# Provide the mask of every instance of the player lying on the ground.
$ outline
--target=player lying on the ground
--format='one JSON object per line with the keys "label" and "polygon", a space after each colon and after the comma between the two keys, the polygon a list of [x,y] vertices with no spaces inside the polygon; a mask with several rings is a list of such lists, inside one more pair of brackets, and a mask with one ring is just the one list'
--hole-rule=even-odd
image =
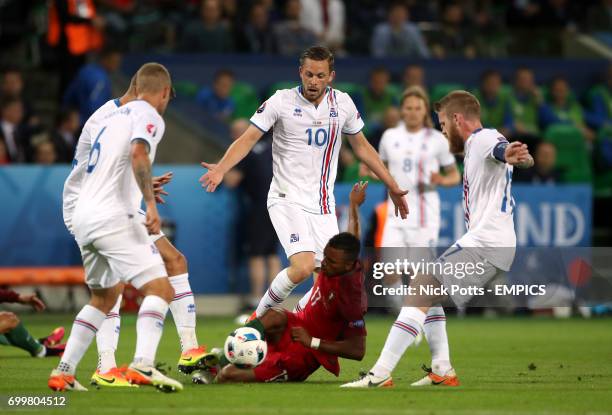
{"label": "player lying on the ground", "polygon": [[[463,183],[464,209],[467,232],[437,260],[447,265],[451,263],[451,269],[466,269],[469,264],[483,266],[483,272],[460,277],[442,272],[435,275],[418,275],[410,282],[416,294],[405,297],[404,303],[407,307],[400,313],[389,334],[381,355],[371,371],[355,381],[341,386],[352,388],[382,387],[392,385],[391,374],[405,351],[415,341],[424,326],[429,308],[445,300],[445,295],[425,295],[420,287],[434,288],[429,292],[440,293],[439,288],[443,286],[451,293],[453,286],[465,289],[466,295],[460,289],[450,296],[455,305],[464,306],[472,297],[473,288],[482,288],[489,281],[509,270],[515,256],[516,238],[513,219],[514,201],[511,190],[512,167],[527,168],[534,164],[525,144],[518,142],[509,143],[505,137],[495,129],[482,128],[480,104],[472,94],[458,90],[450,93],[434,105],[444,134],[449,141],[450,149],[454,154],[465,153]],[[443,384],[454,377],[454,371],[445,373],[429,373],[424,383],[432,385]]]}
{"label": "player lying on the ground", "polygon": [[[64,336],[65,331],[63,327],[58,327],[52,331],[52,333],[44,338],[36,339],[31,335],[21,322],[17,315],[11,312],[4,311],[0,311],[0,345],[14,346],[29,352],[31,356],[36,357],[60,356],[63,352],[66,344],[59,344]],[[14,291],[0,289],[0,303],[18,303],[31,305],[37,311],[42,311],[46,308],[44,303],[35,295],[21,295]]]}
{"label": "player lying on the ground", "polygon": [[[208,374],[218,371],[216,382],[259,382],[282,381],[304,381],[321,366],[337,376],[340,370],[338,357],[361,360],[365,353],[366,332],[364,318],[367,308],[367,302],[363,286],[363,270],[358,258],[360,250],[358,208],[364,202],[367,183],[355,184],[350,195],[349,231],[333,236],[326,245],[320,273],[314,285],[310,299],[302,311],[296,312],[274,308],[267,311],[264,315],[249,322],[246,326],[256,328],[268,344],[268,351],[263,363],[252,369],[242,369],[230,364],[224,356],[209,354],[201,361],[209,366]],[[205,379],[204,383],[210,382],[212,377],[198,372],[193,380]]]}
{"label": "player lying on the ground", "polygon": [[[165,266],[171,284],[175,291],[174,299],[169,305],[180,339],[181,353],[178,363],[179,370],[185,373],[191,373],[195,362],[205,354],[205,348],[198,345],[195,329],[196,321],[195,304],[188,277],[187,261],[180,251],[165,237],[161,230],[158,234],[149,236],[151,241],[159,251]],[[108,101],[93,114],[86,122],[78,142],[74,166],[64,185],[63,200],[63,218],[68,229],[72,234],[72,216],[80,193],[82,182],[88,167],[87,160],[92,148],[92,133],[96,127],[107,116],[118,108],[137,99],[136,82],[136,75],[134,75],[127,91],[122,97]],[[120,295],[96,335],[98,354],[98,366],[91,379],[93,385],[115,387],[131,387],[125,376],[125,370],[117,367],[115,356],[119,337],[121,319],[119,312],[123,296]],[[172,178],[172,173],[166,173],[160,177],[153,177],[153,189],[157,203],[164,203],[163,195],[167,195],[163,188]],[[139,211],[144,221],[144,211]]]}

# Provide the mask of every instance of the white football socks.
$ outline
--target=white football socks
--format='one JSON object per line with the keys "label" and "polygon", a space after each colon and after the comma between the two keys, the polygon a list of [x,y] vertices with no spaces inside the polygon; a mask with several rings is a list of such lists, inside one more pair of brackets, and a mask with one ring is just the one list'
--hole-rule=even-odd
{"label": "white football socks", "polygon": [[405,351],[415,340],[422,329],[426,316],[422,311],[415,307],[403,307],[400,312],[389,333],[379,359],[374,366],[371,371],[375,376],[383,378],[390,376]]}
{"label": "white football socks", "polygon": [[425,336],[431,352],[432,360],[431,364],[433,372],[441,376],[445,375],[452,367],[450,361],[448,338],[446,330],[446,318],[443,307],[437,306],[429,308],[423,327]]}
{"label": "white football socks", "polygon": [[180,339],[181,349],[182,352],[198,347],[198,345],[195,328],[196,326],[196,313],[194,297],[190,285],[187,273],[169,277],[169,280],[175,292],[174,300],[169,305],[177,330]]}
{"label": "white football socks", "polygon": [[57,369],[68,374],[74,374],[77,366],[93,340],[99,328],[106,318],[106,314],[91,305],[85,305],[75,318],[69,338],[63,355]]}
{"label": "white football socks", "polygon": [[117,302],[106,316],[96,335],[96,339],[98,354],[98,365],[97,369],[102,373],[106,373],[111,369],[116,367],[115,351],[116,353],[119,338],[121,319],[119,312],[122,300],[122,295],[119,295]]}
{"label": "white football socks", "polygon": [[270,285],[270,286],[262,298],[256,310],[256,317],[260,318],[269,308],[280,305],[289,295],[297,285],[290,280],[288,275],[287,268],[285,268],[277,275]]}
{"label": "white football socks", "polygon": [[139,310],[136,327],[137,329],[137,336],[136,349],[134,357],[134,363],[139,363],[146,366],[153,366],[157,349],[162,335],[165,317],[169,306],[167,302],[160,297],[153,295],[149,295],[144,298]]}

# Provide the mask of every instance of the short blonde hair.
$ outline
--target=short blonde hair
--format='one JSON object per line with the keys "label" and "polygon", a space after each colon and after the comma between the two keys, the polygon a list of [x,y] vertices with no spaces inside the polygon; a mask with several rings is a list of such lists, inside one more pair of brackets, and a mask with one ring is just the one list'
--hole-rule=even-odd
{"label": "short blonde hair", "polygon": [[135,76],[136,78],[136,87],[138,94],[147,93],[158,93],[166,87],[171,87],[171,78],[167,69],[161,64],[152,62],[144,64],[137,72]]}
{"label": "short blonde hair", "polygon": [[434,110],[437,112],[445,112],[449,114],[459,113],[463,115],[467,118],[476,118],[480,119],[481,112],[480,108],[480,104],[477,98],[472,94],[463,90],[456,90],[449,93],[434,104]]}
{"label": "short blonde hair", "polygon": [[425,89],[420,86],[416,85],[408,88],[403,92],[400,102],[400,108],[402,107],[406,99],[410,97],[415,97],[423,100],[426,109],[426,113],[424,121],[424,125],[428,128],[433,128],[433,124],[430,111],[430,104],[429,97]]}

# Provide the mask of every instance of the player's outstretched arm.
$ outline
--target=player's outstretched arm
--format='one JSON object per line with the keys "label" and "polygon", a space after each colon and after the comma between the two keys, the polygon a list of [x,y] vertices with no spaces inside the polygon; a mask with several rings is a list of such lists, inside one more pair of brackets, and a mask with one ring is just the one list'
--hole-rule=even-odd
{"label": "player's outstretched arm", "polygon": [[366,345],[366,340],[365,336],[355,336],[347,339],[335,341],[330,341],[313,338],[303,327],[293,327],[291,330],[291,335],[293,340],[301,343],[307,347],[317,349],[329,354],[353,360],[362,360],[365,355]]}
{"label": "player's outstretched arm", "polygon": [[34,294],[27,295],[21,294],[9,289],[0,289],[0,303],[6,302],[11,303],[19,303],[27,305],[31,305],[36,311],[41,311],[45,310],[46,306],[42,300],[38,296]]}
{"label": "player's outstretched arm", "polygon": [[131,159],[134,176],[143,196],[146,207],[146,213],[145,226],[150,234],[159,234],[161,226],[161,221],[157,210],[152,178],[151,171],[151,164],[148,152],[149,147],[147,142],[143,140],[134,140],[131,149]]}
{"label": "player's outstretched arm", "polygon": [[219,184],[223,181],[223,178],[226,173],[243,159],[262,136],[263,132],[251,124],[248,129],[236,140],[229,147],[221,160],[217,164],[213,164],[202,162],[201,165],[209,170],[199,179],[202,188],[206,188],[207,192],[214,192]]}
{"label": "player's outstretched arm", "polygon": [[19,301],[19,303],[27,305],[31,305],[36,311],[44,311],[46,307],[45,303],[36,295],[35,294],[31,294],[29,295],[19,295],[18,303]]}
{"label": "player's outstretched arm", "polygon": [[366,196],[366,191],[368,183],[367,181],[361,182],[355,184],[352,189],[349,195],[349,211],[348,232],[352,234],[360,240],[361,232],[359,218],[359,207],[364,203]]}
{"label": "player's outstretched arm", "polygon": [[509,144],[505,147],[504,155],[506,163],[510,164],[518,168],[529,168],[534,165],[534,161],[532,156],[530,155],[526,144],[524,144],[518,141],[516,141]]}
{"label": "player's outstretched arm", "polygon": [[363,133],[360,132],[354,135],[348,135],[348,140],[357,158],[364,162],[383,183],[388,187],[389,195],[395,206],[395,214],[400,216],[405,220],[408,214],[408,205],[404,196],[408,193],[400,188],[387,169],[376,151],[367,140]]}

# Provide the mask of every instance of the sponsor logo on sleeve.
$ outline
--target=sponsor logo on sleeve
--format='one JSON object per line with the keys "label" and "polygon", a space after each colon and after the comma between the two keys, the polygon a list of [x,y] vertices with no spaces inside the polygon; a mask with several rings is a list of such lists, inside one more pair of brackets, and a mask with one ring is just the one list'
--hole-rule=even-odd
{"label": "sponsor logo on sleeve", "polygon": [[146,128],[147,133],[153,137],[155,137],[157,132],[157,127],[153,124],[148,124],[147,123]]}
{"label": "sponsor logo on sleeve", "polygon": [[266,105],[267,101],[263,103],[255,112],[259,114],[264,112]]}

